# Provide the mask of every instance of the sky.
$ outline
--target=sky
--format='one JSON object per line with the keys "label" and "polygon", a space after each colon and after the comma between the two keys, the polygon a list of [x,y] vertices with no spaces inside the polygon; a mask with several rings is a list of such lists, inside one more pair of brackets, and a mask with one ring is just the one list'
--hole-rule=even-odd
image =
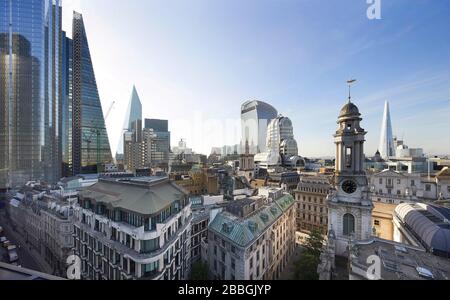
{"label": "sky", "polygon": [[256,99],[270,103],[282,114],[292,120],[300,154],[307,157],[334,156],[333,135],[337,128],[337,117],[348,96],[347,79],[358,79],[352,90],[353,101],[359,108],[363,116],[362,127],[367,130],[366,155],[371,156],[377,151],[385,100],[390,102],[394,135],[404,139],[409,147],[422,147],[428,155],[450,154],[450,6],[450,0],[381,0],[381,19],[368,19],[368,0],[270,0],[158,0],[63,0],[63,28],[71,36],[72,10],[83,14],[104,114],[115,100],[114,106],[106,122],[113,155],[121,137],[126,109],[130,100],[133,84],[137,88],[143,107],[143,118],[168,119],[174,147],[182,137],[193,150],[208,155],[213,147],[240,143],[240,107],[246,101]]}

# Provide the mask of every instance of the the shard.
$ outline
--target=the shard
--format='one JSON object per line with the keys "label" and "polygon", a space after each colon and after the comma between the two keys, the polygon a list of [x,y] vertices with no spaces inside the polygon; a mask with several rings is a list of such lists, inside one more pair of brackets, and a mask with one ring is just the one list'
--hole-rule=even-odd
{"label": "the shard", "polygon": [[[125,122],[123,128],[124,131],[130,131],[132,128],[132,123],[138,120],[142,120],[142,105],[138,94],[135,86],[133,86],[132,94],[131,97],[125,118]],[[117,153],[119,154],[123,154],[124,149],[123,148],[123,138],[121,134],[121,138],[119,140],[119,145],[117,149]]]}
{"label": "the shard", "polygon": [[391,119],[390,113],[389,102],[386,100],[382,124],[380,142],[379,147],[379,151],[383,159],[387,159],[387,158],[395,156],[395,151]]}

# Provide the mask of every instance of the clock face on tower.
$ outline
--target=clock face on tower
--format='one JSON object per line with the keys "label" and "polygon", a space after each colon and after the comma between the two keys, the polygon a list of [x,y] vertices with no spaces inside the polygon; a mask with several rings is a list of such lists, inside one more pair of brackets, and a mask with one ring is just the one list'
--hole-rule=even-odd
{"label": "clock face on tower", "polygon": [[357,183],[352,180],[347,180],[342,183],[342,189],[345,193],[350,194],[352,194],[356,192],[357,188]]}

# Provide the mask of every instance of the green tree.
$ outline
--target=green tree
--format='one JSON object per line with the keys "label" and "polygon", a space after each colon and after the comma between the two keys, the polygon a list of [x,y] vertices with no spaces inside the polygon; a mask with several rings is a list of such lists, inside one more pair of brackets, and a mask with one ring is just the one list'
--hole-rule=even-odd
{"label": "green tree", "polygon": [[191,271],[191,280],[197,281],[201,281],[208,280],[208,265],[205,263],[200,261],[193,264]]}
{"label": "green tree", "polygon": [[317,271],[318,266],[320,263],[320,257],[322,250],[324,241],[324,237],[320,231],[314,230],[310,234],[306,241],[304,246],[304,250],[301,254],[300,259],[295,263],[294,270],[294,279],[299,280],[318,280],[319,278]]}
{"label": "green tree", "polygon": [[318,259],[313,255],[309,253],[305,252],[306,253],[303,253],[301,257],[295,264],[295,270],[294,272],[295,280],[318,280],[319,276],[317,272],[317,268],[320,261],[319,259]]}
{"label": "green tree", "polygon": [[320,258],[320,254],[321,254],[324,242],[324,238],[321,232],[316,230],[315,230],[311,232],[309,236],[306,240],[305,248],[307,253],[311,254],[318,258]]}

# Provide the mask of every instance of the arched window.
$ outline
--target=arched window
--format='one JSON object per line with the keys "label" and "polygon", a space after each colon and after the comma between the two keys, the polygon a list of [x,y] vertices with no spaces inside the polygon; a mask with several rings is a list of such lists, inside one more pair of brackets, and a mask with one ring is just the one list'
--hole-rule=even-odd
{"label": "arched window", "polygon": [[353,215],[349,214],[345,214],[343,218],[343,235],[345,236],[349,236],[355,232],[355,218]]}

